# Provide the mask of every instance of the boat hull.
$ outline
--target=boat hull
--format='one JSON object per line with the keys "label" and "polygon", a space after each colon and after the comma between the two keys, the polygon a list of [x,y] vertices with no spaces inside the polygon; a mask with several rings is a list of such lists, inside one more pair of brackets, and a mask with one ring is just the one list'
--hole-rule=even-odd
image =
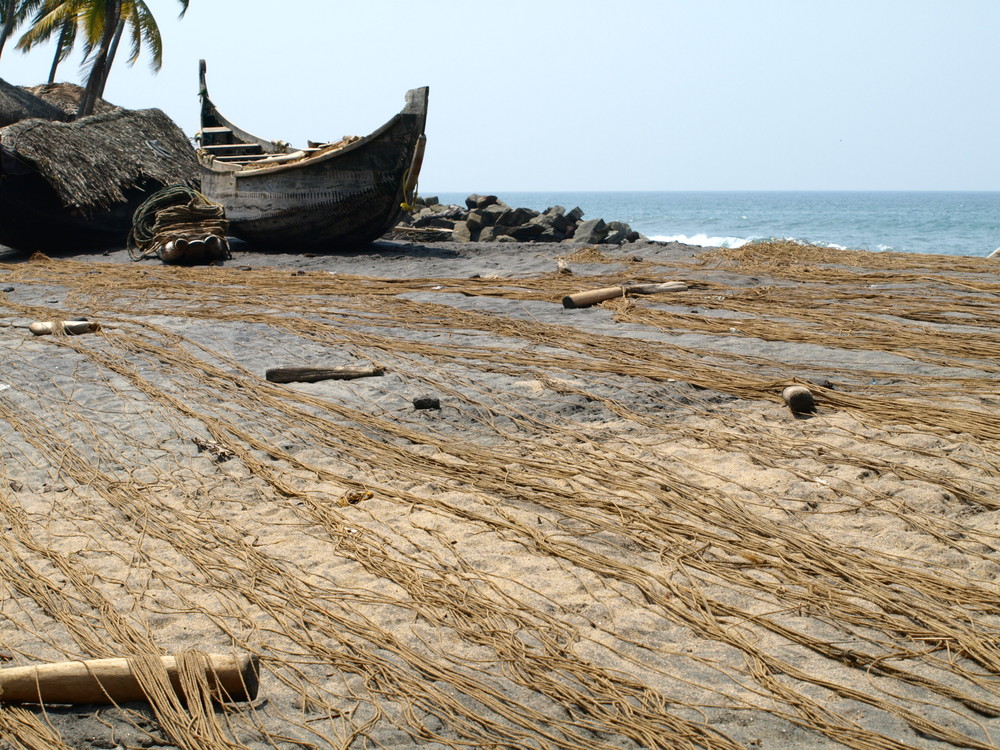
{"label": "boat hull", "polygon": [[[375,132],[338,149],[322,150],[300,160],[266,166],[231,164],[202,154],[202,193],[224,207],[231,234],[259,248],[289,251],[342,251],[366,245],[384,235],[398,222],[419,166],[418,145],[422,143],[427,103],[427,88],[407,92],[407,107]],[[202,128],[223,126],[237,133],[243,132],[224,119],[204,93]]]}
{"label": "boat hull", "polygon": [[279,167],[225,171],[203,164],[202,191],[209,199],[224,205],[232,235],[259,247],[289,250],[344,249],[366,244],[378,238],[396,224],[402,211],[404,178],[409,167],[419,132],[415,118],[400,115],[397,123],[379,137],[326,159],[315,157],[299,163]]}

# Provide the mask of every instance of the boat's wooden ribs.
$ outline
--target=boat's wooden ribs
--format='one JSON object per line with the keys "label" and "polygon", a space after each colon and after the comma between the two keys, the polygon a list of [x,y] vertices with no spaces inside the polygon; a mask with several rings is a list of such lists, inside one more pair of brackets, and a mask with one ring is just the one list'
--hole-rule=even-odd
{"label": "boat's wooden ribs", "polygon": [[262,147],[256,143],[245,143],[237,141],[233,132],[229,127],[203,127],[200,132],[201,148],[204,152],[221,161],[239,163],[259,160],[265,157]]}

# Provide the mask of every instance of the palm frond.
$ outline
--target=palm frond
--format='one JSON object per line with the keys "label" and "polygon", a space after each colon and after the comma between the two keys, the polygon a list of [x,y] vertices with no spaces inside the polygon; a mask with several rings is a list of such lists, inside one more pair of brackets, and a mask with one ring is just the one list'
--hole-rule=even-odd
{"label": "palm frond", "polygon": [[151,70],[157,72],[162,68],[163,58],[163,48],[162,39],[157,23],[145,3],[140,1],[135,3],[134,13],[130,18],[133,34],[133,46],[134,54],[129,64],[137,59],[139,47],[144,42],[152,57],[149,64]]}
{"label": "palm frond", "polygon": [[27,20],[28,16],[38,11],[40,7],[46,4],[46,0],[20,0],[20,3],[16,0],[9,0],[6,4],[10,10],[4,10],[4,16],[12,10],[15,18],[15,23],[18,27]]}
{"label": "palm frond", "polygon": [[[127,62],[131,66],[138,60],[144,48],[150,52],[149,68],[156,73],[163,67],[163,43],[159,27],[145,0],[0,0],[0,19],[11,13],[20,13],[23,20],[33,13],[31,25],[18,42],[17,47],[24,52],[58,34],[60,40],[56,62],[66,58],[77,42],[83,46],[82,74],[88,78],[94,73],[94,64],[99,56],[107,54],[110,37],[123,19],[128,30],[130,51]],[[189,8],[189,0],[178,0],[181,7],[179,17],[183,17]],[[103,70],[103,78],[107,76],[108,70]]]}
{"label": "palm frond", "polygon": [[54,2],[50,0],[39,4],[30,28],[22,34],[16,46],[23,51],[27,51],[38,44],[48,41],[57,30],[61,28],[62,24],[71,18],[76,23],[76,2]]}
{"label": "palm frond", "polygon": [[64,22],[60,34],[58,42],[59,46],[59,51],[57,61],[62,62],[68,58],[75,44],[77,29],[75,18]]}
{"label": "palm frond", "polygon": [[[75,0],[80,7],[81,25],[85,32],[88,43],[93,46],[99,46],[106,29],[109,26],[113,27],[117,25],[120,12],[120,4],[113,0]],[[118,8],[118,14],[114,11]]]}

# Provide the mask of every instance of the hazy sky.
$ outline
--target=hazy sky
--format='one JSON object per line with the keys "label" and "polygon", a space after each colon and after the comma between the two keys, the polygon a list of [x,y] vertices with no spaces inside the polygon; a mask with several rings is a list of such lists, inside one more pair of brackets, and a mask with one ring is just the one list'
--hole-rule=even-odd
{"label": "hazy sky", "polygon": [[[165,40],[165,65],[157,77],[148,73],[146,56],[131,70],[118,60],[105,97],[128,108],[161,107],[190,135],[197,127],[197,62],[207,59],[211,95],[226,116],[257,135],[299,143],[370,132],[402,107],[406,89],[429,84],[428,144],[420,192],[547,190],[1000,190],[1000,105],[996,85],[1000,67],[1000,1],[988,0],[520,0],[417,3],[388,0],[349,3],[332,0],[191,0],[189,13],[178,22],[176,0],[149,0]],[[52,49],[40,48],[26,56],[8,47],[0,61],[0,76],[19,85],[45,81]],[[81,81],[78,56],[63,65],[58,80]]]}

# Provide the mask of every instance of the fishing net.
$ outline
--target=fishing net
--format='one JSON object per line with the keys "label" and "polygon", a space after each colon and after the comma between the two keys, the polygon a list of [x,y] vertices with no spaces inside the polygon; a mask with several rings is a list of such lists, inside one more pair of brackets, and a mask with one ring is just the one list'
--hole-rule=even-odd
{"label": "fishing net", "polygon": [[[561,297],[578,290],[582,277],[548,274],[519,278],[383,278],[281,269],[146,267],[45,259],[0,268],[0,307],[11,322],[84,315],[103,324],[95,335],[30,338],[18,327],[0,328],[5,363],[0,378],[0,649],[21,663],[196,649],[258,654],[262,663],[261,698],[249,705],[178,704],[168,689],[151,689],[152,713],[122,708],[115,731],[182,747],[393,747],[510,748],[995,747],[1000,731],[998,316],[997,265],[971,259],[862,254],[778,246],[608,264],[588,285],[684,280],[689,292],[617,299],[592,310],[563,311]],[[283,385],[263,378],[268,365],[379,362],[386,374],[374,379]],[[59,747],[59,721],[30,710],[0,706],[0,727],[13,747]],[[782,387],[805,383],[816,396],[818,415],[797,420],[781,404]],[[429,392],[440,398],[441,410],[415,411],[410,399]],[[580,257],[603,266],[612,252]],[[144,679],[157,685],[154,659]]]}

